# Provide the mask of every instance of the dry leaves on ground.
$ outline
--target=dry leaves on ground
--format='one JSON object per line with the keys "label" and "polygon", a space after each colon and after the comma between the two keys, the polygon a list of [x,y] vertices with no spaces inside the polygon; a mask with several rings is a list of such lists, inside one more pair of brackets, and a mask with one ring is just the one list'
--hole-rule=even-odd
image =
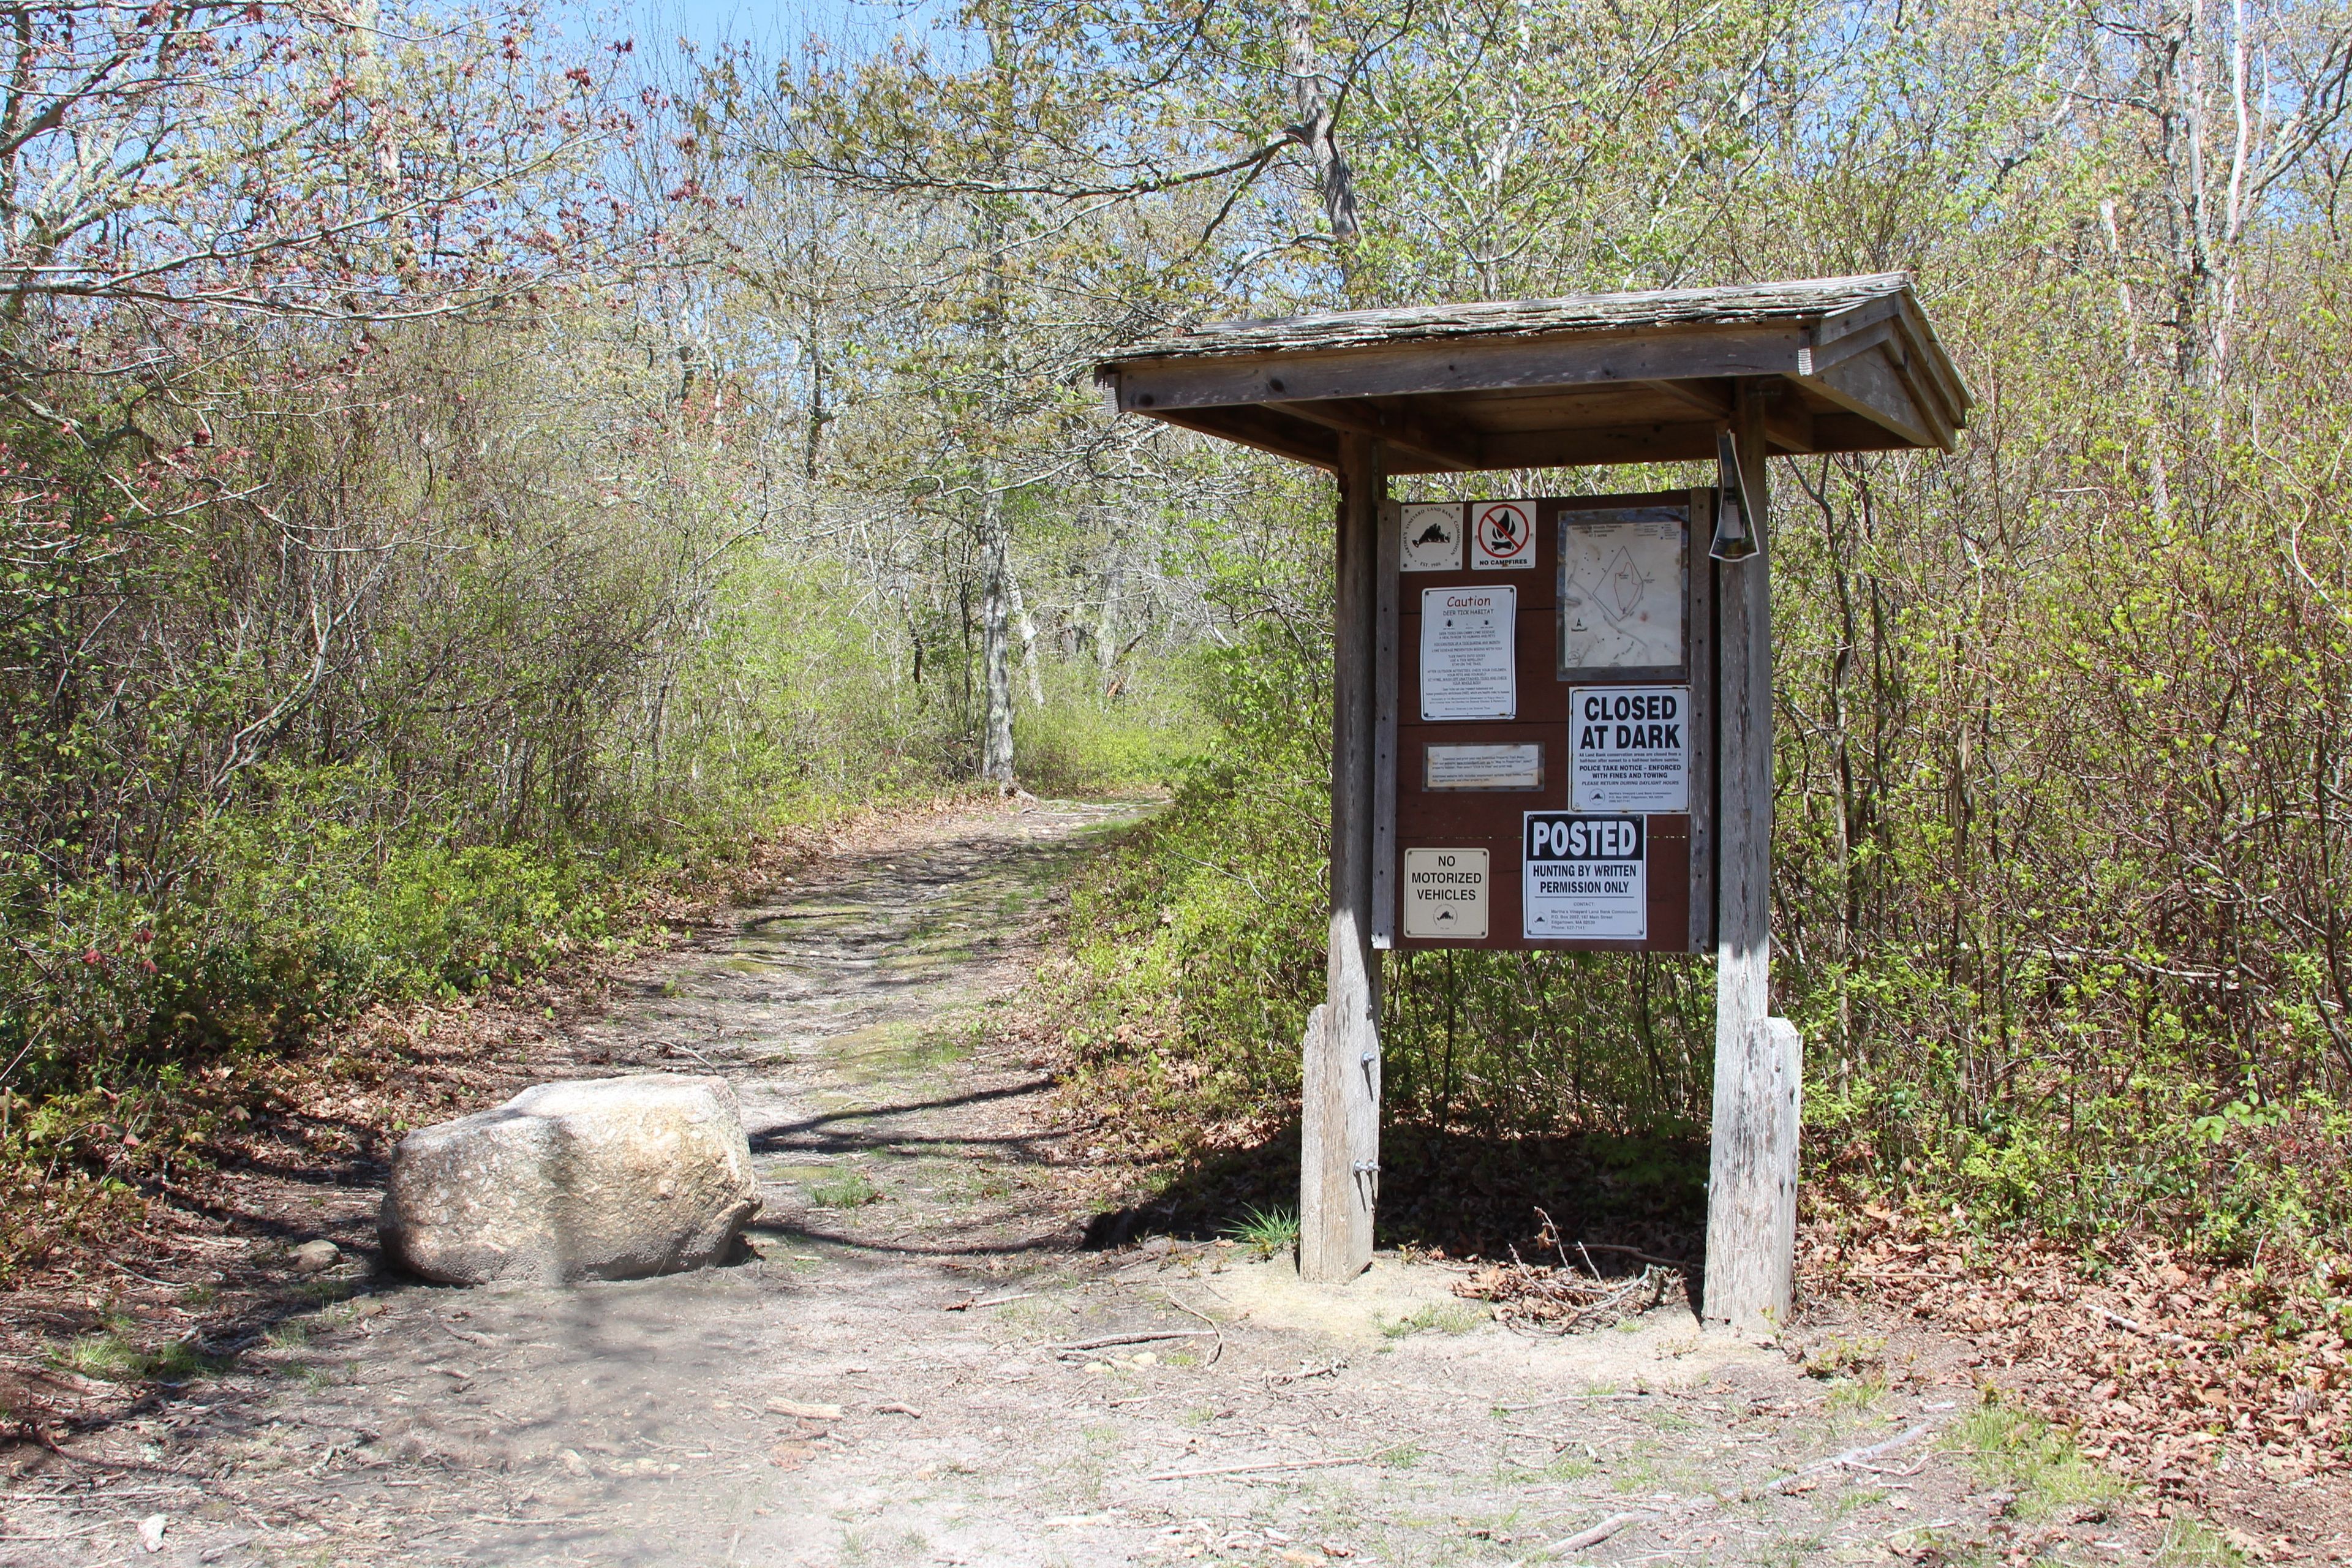
{"label": "dry leaves on ground", "polygon": [[2154,1238],[2119,1242],[2093,1254],[2052,1239],[1990,1238],[1927,1217],[1867,1204],[1818,1214],[1805,1227],[1800,1265],[1812,1289],[1883,1302],[1971,1341],[1979,1377],[2007,1384],[2042,1415],[2076,1433],[2086,1455],[2177,1489],[2194,1491],[2196,1477],[2226,1453],[2280,1480],[2352,1470],[2352,1333],[2339,1318],[2322,1317],[2352,1286],[2352,1267],[2338,1263],[2326,1279],[2282,1278],[2258,1265],[2228,1268],[2182,1257]]}

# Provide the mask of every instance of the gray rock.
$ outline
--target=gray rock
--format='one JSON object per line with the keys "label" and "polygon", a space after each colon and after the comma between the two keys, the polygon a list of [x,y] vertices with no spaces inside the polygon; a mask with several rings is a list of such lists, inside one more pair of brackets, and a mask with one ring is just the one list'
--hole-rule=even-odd
{"label": "gray rock", "polygon": [[295,1271],[305,1275],[322,1273],[333,1268],[341,1260],[341,1252],[333,1242],[323,1238],[314,1238],[295,1247],[291,1255],[291,1264]]}
{"label": "gray rock", "polygon": [[723,1079],[652,1075],[536,1085],[493,1110],[412,1132],[399,1145],[378,1224],[388,1257],[427,1279],[452,1283],[528,1281],[547,1284],[639,1278],[709,1266],[729,1255],[760,1203],[738,1100]]}

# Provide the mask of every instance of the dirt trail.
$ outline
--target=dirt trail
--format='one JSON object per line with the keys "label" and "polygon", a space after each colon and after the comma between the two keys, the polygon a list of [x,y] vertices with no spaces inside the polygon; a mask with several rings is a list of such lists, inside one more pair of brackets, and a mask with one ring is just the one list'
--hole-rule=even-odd
{"label": "dirt trail", "polygon": [[[437,1289],[352,1273],[362,1293],[282,1330],[270,1345],[7,1484],[0,1564],[498,1563],[1500,1563],[1558,1556],[1573,1562],[1940,1562],[2032,1542],[1944,1443],[1974,1398],[1927,1379],[1809,1378],[1780,1353],[1700,1333],[1684,1308],[1572,1340],[1521,1338],[1450,1293],[1455,1274],[1389,1258],[1346,1290],[1302,1288],[1286,1262],[1162,1237],[1109,1253],[1078,1247],[1100,1180],[1052,1121],[1048,1079],[990,1019],[1037,960],[1034,914],[1116,810],[1064,805],[941,820],[790,884],[722,943],[648,967],[637,994],[572,1033],[582,1070],[721,1070],[738,1086],[766,1191],[754,1261],[702,1274],[570,1290]],[[2139,1532],[2098,1510],[2042,1540],[2080,1562],[2147,1561]],[[146,1551],[137,1521],[161,1520],[160,1548]]]}

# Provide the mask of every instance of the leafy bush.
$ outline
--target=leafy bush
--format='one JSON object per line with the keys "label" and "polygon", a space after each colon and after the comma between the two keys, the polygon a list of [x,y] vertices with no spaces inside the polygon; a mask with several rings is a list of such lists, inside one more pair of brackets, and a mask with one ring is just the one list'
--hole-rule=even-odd
{"label": "leafy bush", "polygon": [[1066,797],[1099,796],[1174,783],[1187,760],[1208,740],[1183,660],[1173,660],[1106,677],[1091,661],[1049,661],[1039,672],[1040,703],[1024,693],[1015,701],[1015,754],[1023,784],[1035,794]]}

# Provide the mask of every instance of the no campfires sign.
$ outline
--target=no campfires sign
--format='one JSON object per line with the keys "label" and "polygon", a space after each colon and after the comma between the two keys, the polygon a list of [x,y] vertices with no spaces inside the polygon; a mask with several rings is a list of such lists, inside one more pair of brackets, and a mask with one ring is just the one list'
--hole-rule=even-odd
{"label": "no campfires sign", "polygon": [[1536,564],[1534,504],[1525,501],[1475,502],[1472,507],[1472,570],[1532,570]]}

